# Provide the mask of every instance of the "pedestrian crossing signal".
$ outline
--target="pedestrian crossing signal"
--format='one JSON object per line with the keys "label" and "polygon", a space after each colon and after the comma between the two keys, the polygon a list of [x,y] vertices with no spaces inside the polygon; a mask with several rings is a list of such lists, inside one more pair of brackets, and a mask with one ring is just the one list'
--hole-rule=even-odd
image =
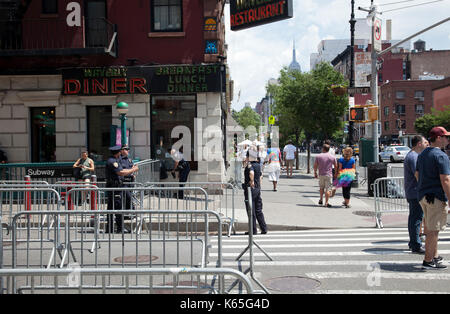
{"label": "pedestrian crossing signal", "polygon": [[350,108],[349,116],[349,120],[352,121],[364,121],[364,108]]}

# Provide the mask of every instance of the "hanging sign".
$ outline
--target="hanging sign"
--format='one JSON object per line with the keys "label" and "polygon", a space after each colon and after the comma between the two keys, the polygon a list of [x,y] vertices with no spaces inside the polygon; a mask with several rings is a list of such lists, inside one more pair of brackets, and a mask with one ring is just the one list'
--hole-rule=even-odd
{"label": "hanging sign", "polygon": [[261,0],[257,1],[253,0],[230,0],[230,18],[231,30],[235,31],[252,27],[291,18],[293,17],[293,0]]}

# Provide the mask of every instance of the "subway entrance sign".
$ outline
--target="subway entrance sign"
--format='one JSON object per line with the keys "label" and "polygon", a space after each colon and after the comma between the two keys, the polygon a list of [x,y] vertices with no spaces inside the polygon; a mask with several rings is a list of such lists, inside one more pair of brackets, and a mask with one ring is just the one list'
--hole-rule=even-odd
{"label": "subway entrance sign", "polygon": [[235,31],[252,27],[291,18],[293,17],[293,0],[230,0],[230,18],[231,30]]}

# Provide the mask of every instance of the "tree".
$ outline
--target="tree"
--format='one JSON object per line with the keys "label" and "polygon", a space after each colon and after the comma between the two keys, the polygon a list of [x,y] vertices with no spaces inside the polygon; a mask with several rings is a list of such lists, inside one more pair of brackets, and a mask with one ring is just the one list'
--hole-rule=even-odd
{"label": "tree", "polygon": [[[295,124],[291,127],[295,130],[295,125],[304,132],[308,146],[308,163],[310,154],[310,144],[314,134],[320,134],[321,139],[329,139],[338,131],[343,127],[342,119],[348,107],[348,99],[347,95],[336,95],[331,92],[331,85],[346,85],[344,77],[327,63],[320,63],[315,69],[307,73],[303,73],[296,71],[289,71],[285,68],[280,73],[279,85],[276,89],[275,94],[275,98],[277,109],[281,116],[285,116],[289,117],[288,124]],[[310,167],[308,164],[308,173]]]}
{"label": "tree", "polygon": [[245,107],[239,112],[235,112],[235,114],[233,114],[233,117],[239,125],[246,129],[250,126],[254,126],[258,131],[261,124],[261,119],[260,115],[256,113],[253,109],[249,107]]}
{"label": "tree", "polygon": [[426,138],[433,127],[437,126],[441,126],[449,130],[450,128],[450,106],[446,106],[444,111],[438,111],[432,108],[432,114],[427,114],[416,120],[414,124],[415,129],[417,133],[424,135]]}

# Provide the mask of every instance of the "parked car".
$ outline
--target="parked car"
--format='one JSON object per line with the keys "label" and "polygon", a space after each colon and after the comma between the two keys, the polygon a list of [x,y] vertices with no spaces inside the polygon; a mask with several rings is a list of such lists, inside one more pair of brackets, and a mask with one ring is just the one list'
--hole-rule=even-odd
{"label": "parked car", "polygon": [[380,152],[379,155],[379,161],[382,162],[386,161],[389,162],[403,162],[410,149],[408,146],[396,146],[392,145],[394,146],[389,146],[384,149],[384,151]]}

